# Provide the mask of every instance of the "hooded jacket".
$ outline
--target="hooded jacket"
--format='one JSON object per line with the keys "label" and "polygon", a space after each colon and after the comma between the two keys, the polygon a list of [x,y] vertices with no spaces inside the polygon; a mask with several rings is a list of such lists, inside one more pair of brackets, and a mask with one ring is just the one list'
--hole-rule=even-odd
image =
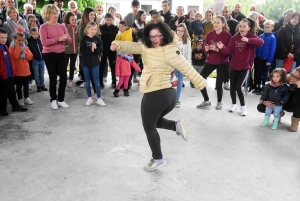
{"label": "hooded jacket", "polygon": [[254,60],[255,51],[256,47],[262,46],[264,43],[264,41],[256,35],[255,34],[247,33],[246,38],[248,38],[248,42],[245,42],[241,41],[241,36],[239,33],[234,36],[231,39],[228,45],[228,47],[224,46],[220,51],[225,55],[229,55],[228,56],[232,53],[232,60],[230,66],[232,70],[240,71],[245,70],[251,69],[253,64]]}
{"label": "hooded jacket", "polygon": [[[278,87],[274,87],[269,83],[268,83],[265,88],[263,93],[260,99],[264,101],[272,101],[277,106],[284,105],[289,99],[290,94],[288,85],[287,84],[283,84]],[[284,103],[281,103],[282,102]]]}
{"label": "hooded jacket", "polygon": [[13,36],[15,33],[15,29],[18,23],[19,24],[25,29],[24,36],[25,34],[25,43],[27,46],[27,40],[30,36],[30,34],[26,21],[25,21],[20,17],[19,16],[17,23],[16,23],[11,19],[10,18],[8,19],[7,20],[4,24],[4,28],[7,32],[8,37],[7,41],[8,40],[10,44],[12,40],[13,42]]}
{"label": "hooded jacket", "polygon": [[131,68],[132,66],[135,70],[140,72],[141,70],[139,66],[136,63],[132,56],[132,60],[129,61],[121,56],[118,56],[116,60],[115,71],[115,73],[117,77],[122,76],[130,76],[131,74]]}
{"label": "hooded jacket", "polygon": [[33,56],[31,52],[27,46],[24,47],[26,47],[25,52],[25,59],[20,59],[21,49],[19,45],[15,45],[17,46],[15,48],[11,46],[9,48],[9,52],[12,57],[12,60],[13,64],[15,67],[13,70],[13,75],[16,76],[27,76],[31,74],[29,65],[29,61],[33,59]]}
{"label": "hooded jacket", "polygon": [[206,86],[206,81],[191,65],[184,57],[180,52],[180,47],[176,43],[178,42],[178,38],[174,32],[174,38],[173,42],[167,45],[154,48],[149,48],[141,43],[130,42],[114,41],[113,43],[117,45],[118,47],[117,51],[125,52],[129,52],[133,54],[141,54],[142,56],[144,67],[141,77],[140,82],[140,91],[143,93],[147,93],[172,87],[171,82],[170,84],[171,73],[174,69],[174,67],[190,80],[191,80],[195,87],[200,90]]}
{"label": "hooded jacket", "polygon": [[78,52],[78,36],[77,31],[78,33],[78,27],[76,26],[72,26],[68,24],[66,27],[69,34],[72,40],[72,43],[68,44],[66,44],[65,49],[65,53],[68,54],[77,54]]}
{"label": "hooded jacket", "polygon": [[177,25],[176,27],[175,22],[179,19],[178,24],[183,23],[185,24],[188,30],[190,37],[192,38],[193,31],[191,30],[191,26],[189,21],[185,15],[179,18],[178,17],[179,16],[176,16],[170,20],[169,27],[174,31],[176,31]]}
{"label": "hooded jacket", "polygon": [[119,32],[116,36],[115,40],[125,41],[132,42],[133,40],[132,34],[132,30],[133,29],[129,28],[123,32]]}
{"label": "hooded jacket", "polygon": [[[4,53],[1,47],[0,49],[0,77],[1,81],[3,79],[7,79],[8,77],[8,69],[7,69],[5,60]],[[13,76],[14,76],[13,72],[15,71],[14,65],[12,61],[12,57],[10,53],[9,54],[9,49],[5,44],[4,47],[6,49],[6,53],[8,56],[9,61],[11,69],[12,75]]]}
{"label": "hooded jacket", "polygon": [[[288,55],[290,52],[294,55],[295,61],[300,55],[300,26],[299,22],[296,26],[293,27],[289,21],[287,24],[280,28],[280,29],[277,33],[277,45],[275,57],[278,59],[284,60]],[[293,51],[291,52],[291,46],[294,45]]]}
{"label": "hooded jacket", "polygon": [[269,33],[265,33],[261,35],[260,34],[260,38],[264,40],[264,45],[257,48],[256,51],[256,56],[263,59],[267,59],[267,62],[272,63],[274,56],[276,48],[276,38],[273,32]]}

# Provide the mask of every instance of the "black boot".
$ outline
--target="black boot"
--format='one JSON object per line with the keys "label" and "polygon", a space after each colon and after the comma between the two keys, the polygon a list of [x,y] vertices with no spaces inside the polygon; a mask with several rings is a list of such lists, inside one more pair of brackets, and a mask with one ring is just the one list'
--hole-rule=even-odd
{"label": "black boot", "polygon": [[128,89],[124,89],[124,96],[129,96],[129,92]]}
{"label": "black boot", "polygon": [[118,94],[120,90],[115,89],[115,91],[113,93],[114,97],[119,97],[119,94]]}
{"label": "black boot", "polygon": [[41,92],[41,87],[37,87],[37,92]]}
{"label": "black boot", "polygon": [[46,89],[45,85],[41,87],[41,91],[47,91],[47,87]]}

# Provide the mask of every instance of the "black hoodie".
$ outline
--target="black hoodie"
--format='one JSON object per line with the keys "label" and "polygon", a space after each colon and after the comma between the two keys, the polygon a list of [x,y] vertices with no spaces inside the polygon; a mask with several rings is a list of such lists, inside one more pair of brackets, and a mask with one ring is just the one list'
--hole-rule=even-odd
{"label": "black hoodie", "polygon": [[173,14],[172,14],[170,9],[167,13],[164,14],[162,10],[158,12],[160,13],[160,14],[164,19],[164,21],[168,26],[172,18],[173,19],[174,18]]}
{"label": "black hoodie", "polygon": [[[98,36],[94,36],[91,38],[88,36],[84,35],[82,38],[80,45],[80,49],[82,56],[82,66],[93,67],[101,65],[99,59],[102,53],[103,49],[103,45],[102,41]],[[97,48],[92,53],[92,43],[95,43]]]}

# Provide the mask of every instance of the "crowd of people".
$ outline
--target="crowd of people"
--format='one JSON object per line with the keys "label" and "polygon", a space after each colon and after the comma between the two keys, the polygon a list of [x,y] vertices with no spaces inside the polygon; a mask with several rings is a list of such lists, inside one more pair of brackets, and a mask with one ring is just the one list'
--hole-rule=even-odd
{"label": "crowd of people", "polygon": [[[176,122],[163,118],[175,107],[180,108],[184,75],[191,80],[190,86],[200,90],[204,100],[197,108],[199,109],[212,106],[206,88],[206,78],[216,69],[216,79],[217,103],[215,108],[219,110],[223,108],[222,98],[224,89],[230,90],[231,102],[228,112],[234,112],[238,109],[236,95],[239,97],[241,116],[248,115],[244,95],[250,91],[254,94],[261,96],[257,109],[266,114],[262,126],[268,126],[270,117],[273,113],[274,119],[271,129],[276,129],[285,111],[292,112],[292,121],[289,131],[297,131],[300,118],[300,66],[300,34],[300,13],[291,8],[285,11],[279,21],[270,20],[260,12],[257,6],[252,6],[248,15],[242,13],[242,4],[237,2],[232,11],[230,7],[224,6],[218,16],[211,7],[203,14],[191,9],[187,14],[183,6],[177,6],[175,15],[171,12],[169,0],[163,0],[160,12],[154,9],[149,12],[151,19],[147,21],[146,12],[140,9],[140,1],[133,0],[131,4],[132,11],[123,18],[114,7],[109,7],[106,14],[100,4],[94,8],[86,7],[82,13],[78,10],[76,1],[70,0],[66,12],[62,0],[49,1],[42,9],[40,14],[36,12],[36,0],[30,0],[24,5],[22,14],[16,9],[14,0],[0,0],[0,116],[7,116],[7,98],[12,106],[13,111],[27,111],[24,105],[35,104],[29,97],[29,91],[32,87],[32,80],[36,81],[36,92],[49,91],[44,82],[45,66],[49,75],[49,85],[50,105],[53,110],[70,107],[65,100],[65,91],[68,86],[77,94],[77,87],[85,87],[87,95],[86,106],[93,104],[95,98],[97,105],[106,106],[100,92],[106,86],[109,65],[112,81],[110,85],[114,90],[111,96],[118,97],[122,87],[126,98],[133,83],[140,85],[140,91],[144,94],[141,105],[141,112],[143,124],[152,153],[152,159],[145,169],[151,171],[166,163],[162,156],[159,135],[156,128],[162,128],[173,130],[185,140],[189,139],[182,119]],[[79,59],[79,80],[74,79],[77,59]],[[177,81],[174,86],[171,77],[175,77]],[[69,73],[66,72],[69,65]],[[57,91],[57,81],[59,86]],[[92,93],[90,83],[92,83]]]}

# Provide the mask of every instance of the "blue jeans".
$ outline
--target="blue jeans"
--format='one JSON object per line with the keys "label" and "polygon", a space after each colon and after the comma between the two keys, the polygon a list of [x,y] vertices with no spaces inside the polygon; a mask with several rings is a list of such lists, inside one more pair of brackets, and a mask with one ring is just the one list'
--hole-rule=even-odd
{"label": "blue jeans", "polygon": [[[284,60],[278,59],[276,59],[277,64],[277,68],[282,68],[283,66]],[[290,70],[291,73],[296,67],[296,61],[294,61]]]}
{"label": "blue jeans", "polygon": [[181,73],[176,69],[175,69],[174,73],[176,76],[178,80],[178,83],[176,91],[177,92],[176,97],[176,101],[179,101],[180,99],[181,92],[182,88],[183,80],[183,74]]}
{"label": "blue jeans", "polygon": [[35,82],[37,87],[43,87],[44,85],[44,78],[45,64],[44,60],[37,60],[33,59],[32,61],[32,65],[34,76]]}
{"label": "blue jeans", "polygon": [[282,105],[278,106],[276,105],[272,108],[266,107],[265,114],[265,116],[270,116],[273,112],[274,118],[280,118],[280,113],[282,110]]}
{"label": "blue jeans", "polygon": [[93,78],[96,90],[97,96],[97,98],[101,98],[100,82],[99,79],[99,66],[90,67],[84,66],[82,66],[83,74],[84,72],[85,84],[88,97],[92,97],[91,90],[90,82],[91,80],[91,73]]}

